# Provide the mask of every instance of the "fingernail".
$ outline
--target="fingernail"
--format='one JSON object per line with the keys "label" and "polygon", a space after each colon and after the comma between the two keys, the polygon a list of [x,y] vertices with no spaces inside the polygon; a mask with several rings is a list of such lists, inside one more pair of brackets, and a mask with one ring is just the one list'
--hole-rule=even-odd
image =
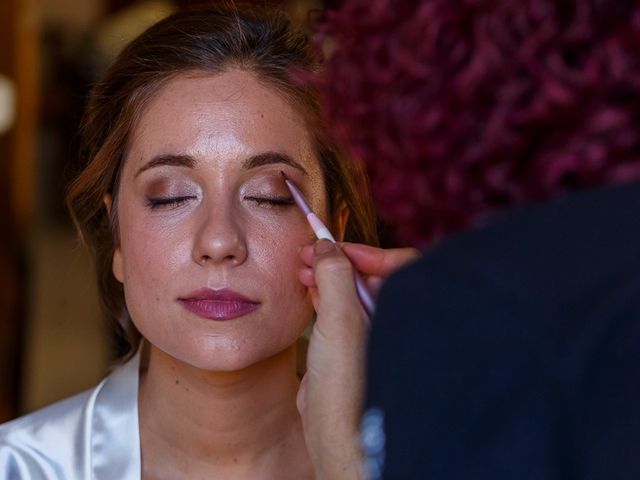
{"label": "fingernail", "polygon": [[334,250],[335,248],[335,244],[326,239],[322,239],[318,241],[317,241],[314,247],[314,250],[315,254],[320,255],[326,254]]}

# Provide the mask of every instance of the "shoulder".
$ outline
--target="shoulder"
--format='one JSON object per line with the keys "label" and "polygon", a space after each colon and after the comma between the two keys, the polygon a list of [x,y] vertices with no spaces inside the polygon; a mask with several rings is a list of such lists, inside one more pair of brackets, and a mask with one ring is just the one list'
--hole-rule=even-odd
{"label": "shoulder", "polygon": [[[547,305],[559,299],[577,298],[580,294],[611,284],[613,279],[640,271],[640,220],[640,181],[630,184],[603,188],[571,194],[527,207],[508,212],[489,224],[454,235],[425,253],[422,259],[392,277],[386,286],[389,293],[398,294],[417,282],[454,295],[467,289],[491,291],[493,295],[507,294],[513,299],[520,299],[526,302],[546,300]],[[429,294],[425,292],[417,301],[424,302]]]}
{"label": "shoulder", "polygon": [[461,348],[495,352],[498,346],[513,355],[534,350],[551,362],[555,353],[586,345],[571,340],[577,338],[596,339],[596,331],[603,338],[609,329],[628,331],[638,323],[633,321],[640,313],[640,199],[640,182],[572,194],[508,213],[490,225],[453,236],[425,253],[424,257],[391,276],[381,289],[372,336],[372,345],[386,348],[393,340],[403,352],[416,352],[406,348],[407,342],[420,343],[422,353],[429,338],[436,349],[450,340]]}
{"label": "shoulder", "polygon": [[0,446],[7,442],[19,442],[27,438],[31,439],[40,437],[49,433],[49,429],[56,429],[62,426],[67,426],[81,420],[83,412],[93,400],[96,390],[100,387],[96,387],[52,404],[26,415],[19,417],[0,426]]}
{"label": "shoulder", "polygon": [[115,478],[126,480],[140,478],[140,458],[137,402],[140,352],[115,369],[96,387],[0,426],[0,479],[83,479],[108,480]]}
{"label": "shoulder", "polygon": [[[605,266],[597,262],[606,258],[606,263],[634,255],[636,251],[634,240],[640,240],[640,224],[637,220],[640,213],[640,181],[630,184],[614,186],[576,192],[504,213],[488,224],[453,237],[443,244],[443,248],[434,250],[434,256],[441,256],[451,260],[459,257],[466,262],[473,259],[472,265],[478,264],[485,268],[490,265],[513,265],[520,270],[524,266],[530,270],[572,267],[579,271],[587,269],[592,272]],[[589,262],[583,262],[586,256],[591,257]]]}
{"label": "shoulder", "polygon": [[65,473],[64,463],[78,457],[78,447],[84,444],[90,423],[87,418],[100,386],[58,402],[39,410],[11,421],[0,426],[0,478],[69,478]]}

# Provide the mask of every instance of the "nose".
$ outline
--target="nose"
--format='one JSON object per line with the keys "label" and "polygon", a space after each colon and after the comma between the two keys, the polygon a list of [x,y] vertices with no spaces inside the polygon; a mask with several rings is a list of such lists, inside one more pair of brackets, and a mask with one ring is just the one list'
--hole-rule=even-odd
{"label": "nose", "polygon": [[210,208],[202,213],[194,242],[192,255],[195,262],[201,265],[210,264],[217,264],[240,265],[247,259],[247,248],[245,234],[239,221],[235,218],[232,209],[218,204],[217,208]]}

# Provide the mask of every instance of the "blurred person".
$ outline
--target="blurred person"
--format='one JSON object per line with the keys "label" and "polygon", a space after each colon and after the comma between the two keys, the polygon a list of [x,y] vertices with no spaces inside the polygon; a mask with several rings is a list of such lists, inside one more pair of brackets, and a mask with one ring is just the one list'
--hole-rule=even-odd
{"label": "blurred person", "polygon": [[[324,79],[326,108],[333,128],[368,169],[379,214],[393,227],[397,239],[427,248],[423,258],[390,277],[382,288],[369,346],[367,404],[362,433],[368,477],[391,479],[640,479],[640,136],[640,2],[591,0],[400,0],[347,0],[329,13],[322,30],[332,49]],[[307,262],[314,265],[320,303],[336,310],[354,301],[338,288],[340,280],[325,281],[327,266],[342,266],[345,279],[350,275],[339,250],[321,258],[306,248]]]}
{"label": "blurred person", "polygon": [[[298,248],[313,243],[313,233],[286,187],[281,172],[296,182],[314,209],[341,240],[377,245],[374,219],[362,172],[338,151],[320,117],[316,89],[295,79],[300,72],[314,73],[319,60],[304,36],[291,29],[285,17],[273,12],[230,6],[178,12],[153,25],[125,48],[91,92],[82,126],[84,168],[69,188],[68,203],[79,233],[94,257],[102,300],[129,348],[122,361],[97,387],[0,426],[0,479],[266,478],[289,479],[338,479],[351,465],[358,470],[361,452],[353,437],[362,406],[365,331],[363,310],[355,297],[353,277],[339,276],[351,304],[321,305]],[[363,273],[374,283],[414,255],[411,250],[383,251],[372,246],[344,244],[341,251],[354,250]],[[296,341],[311,320],[316,306],[316,318],[309,345],[308,374],[301,384],[296,371]],[[388,260],[384,266],[370,264],[381,254]],[[331,432],[331,451],[321,441]],[[315,245],[320,258],[326,243]]]}

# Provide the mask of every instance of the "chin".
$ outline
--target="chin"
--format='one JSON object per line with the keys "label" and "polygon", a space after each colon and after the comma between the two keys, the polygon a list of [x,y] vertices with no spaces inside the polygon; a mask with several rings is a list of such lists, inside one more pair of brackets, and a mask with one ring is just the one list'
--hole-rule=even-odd
{"label": "chin", "polygon": [[266,345],[259,348],[249,343],[242,344],[226,340],[222,345],[195,346],[187,351],[181,350],[174,353],[167,352],[176,359],[204,371],[229,373],[243,370],[275,358],[296,345],[297,336],[289,343],[282,345]]}

